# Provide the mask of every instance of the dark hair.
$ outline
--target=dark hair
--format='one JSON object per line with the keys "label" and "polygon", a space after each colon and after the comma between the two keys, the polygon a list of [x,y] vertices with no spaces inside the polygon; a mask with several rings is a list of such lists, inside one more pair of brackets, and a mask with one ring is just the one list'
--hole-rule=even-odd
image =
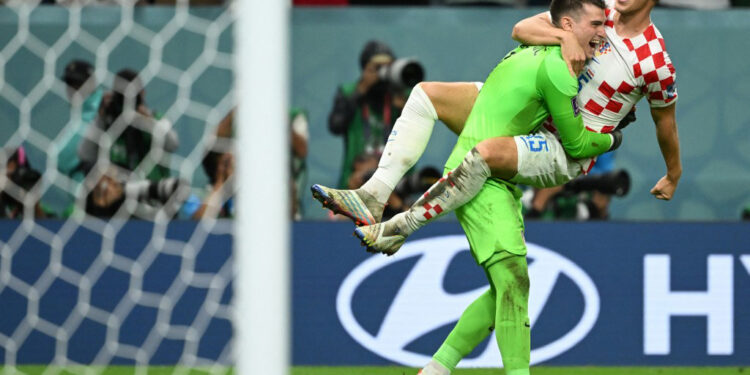
{"label": "dark hair", "polygon": [[207,153],[202,161],[202,166],[208,178],[211,185],[215,185],[217,181],[217,177],[216,175],[218,162],[221,155],[221,153],[212,150],[207,152]]}
{"label": "dark hair", "polygon": [[559,27],[561,18],[566,15],[573,15],[574,12],[576,14],[582,10],[584,4],[590,4],[602,9],[606,9],[606,5],[603,0],[552,0],[550,6],[550,11],[553,24]]}
{"label": "dark hair", "polygon": [[123,69],[118,72],[114,80],[112,98],[107,108],[107,112],[113,122],[123,111],[125,103],[125,95],[131,93],[131,91],[127,89],[133,86],[135,87],[135,107],[131,110],[136,110],[142,103],[143,99],[141,93],[143,86],[136,72],[130,69]]}
{"label": "dark hair", "polygon": [[377,55],[383,54],[388,55],[392,58],[396,58],[390,47],[386,44],[380,41],[376,40],[371,40],[366,43],[361,53],[359,58],[360,66],[363,69],[372,58]]}
{"label": "dark hair", "polygon": [[94,71],[94,67],[89,62],[82,60],[76,60],[71,61],[65,66],[62,79],[67,85],[76,90],[77,90],[90,78]]}

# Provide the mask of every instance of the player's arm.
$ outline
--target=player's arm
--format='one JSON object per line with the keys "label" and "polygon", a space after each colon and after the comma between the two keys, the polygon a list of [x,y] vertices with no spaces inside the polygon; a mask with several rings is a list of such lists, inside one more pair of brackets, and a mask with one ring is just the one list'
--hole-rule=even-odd
{"label": "player's arm", "polygon": [[560,45],[562,50],[562,55],[568,66],[571,75],[575,77],[581,72],[587,59],[585,53],[572,32],[566,31],[553,25],[548,12],[544,12],[520,21],[514,26],[512,33],[512,38],[520,43],[528,45]]}
{"label": "player's arm", "polygon": [[670,200],[673,195],[681,176],[682,171],[679,142],[675,113],[675,104],[669,106],[660,108],[651,107],[651,114],[656,126],[656,133],[659,146],[667,168],[667,173],[656,184],[650,191],[657,199]]}
{"label": "player's arm", "polygon": [[614,149],[618,147],[621,140],[619,131],[616,136],[589,131],[584,128],[582,117],[577,109],[576,99],[577,89],[577,81],[569,76],[562,61],[558,58],[549,58],[543,63],[538,75],[539,89],[560,136],[562,145],[569,156],[576,159],[596,156]]}

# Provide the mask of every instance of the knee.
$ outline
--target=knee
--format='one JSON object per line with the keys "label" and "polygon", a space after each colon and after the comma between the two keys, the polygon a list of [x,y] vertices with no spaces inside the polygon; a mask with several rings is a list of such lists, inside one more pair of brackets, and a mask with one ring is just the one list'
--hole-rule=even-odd
{"label": "knee", "polygon": [[517,172],[517,166],[518,160],[517,151],[514,139],[511,137],[501,137],[485,140],[480,142],[475,147],[481,156],[487,164],[492,172],[492,177],[505,178],[512,178]]}

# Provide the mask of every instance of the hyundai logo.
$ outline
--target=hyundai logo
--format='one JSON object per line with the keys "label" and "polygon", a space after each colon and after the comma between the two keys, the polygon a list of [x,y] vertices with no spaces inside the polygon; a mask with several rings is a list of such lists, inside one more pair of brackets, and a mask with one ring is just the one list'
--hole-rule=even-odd
{"label": "hyundai logo", "polygon": [[[451,261],[459,252],[468,251],[469,245],[464,235],[451,235],[413,241],[404,245],[397,255],[390,257],[372,257],[359,265],[344,279],[337,296],[337,312],[342,325],[351,336],[364,347],[386,359],[406,366],[421,367],[431,359],[431,354],[417,353],[405,349],[409,344],[438,328],[457,321],[464,309],[486,290],[485,286],[460,294],[448,293],[443,289],[443,281]],[[598,292],[590,277],[574,263],[553,251],[528,242],[529,272],[531,282],[529,308],[529,316],[532,328],[552,292],[560,275],[564,275],[571,279],[580,290],[585,304],[581,317],[572,329],[557,339],[531,351],[531,363],[536,364],[553,358],[570,349],[585,338],[597,320],[600,304]],[[380,327],[374,335],[365,330],[354,315],[352,303],[355,292],[375,272],[413,257],[419,257],[390,304]],[[462,360],[461,367],[496,367],[502,363],[494,336],[486,349],[477,357]]]}

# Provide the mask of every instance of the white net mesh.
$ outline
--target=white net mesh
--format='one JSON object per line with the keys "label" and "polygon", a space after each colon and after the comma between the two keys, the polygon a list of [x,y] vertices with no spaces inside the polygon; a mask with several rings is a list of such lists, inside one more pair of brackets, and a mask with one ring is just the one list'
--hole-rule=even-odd
{"label": "white net mesh", "polygon": [[[212,177],[206,145],[216,145],[215,161],[231,152],[231,141],[217,141],[217,126],[234,107],[232,91],[232,14],[230,6],[190,8],[185,1],[169,7],[141,7],[124,0],[115,6],[96,6],[94,1],[78,1],[72,6],[43,5],[39,1],[11,0],[0,6],[0,140],[2,148],[0,216],[16,220],[0,220],[0,354],[4,373],[28,372],[27,364],[45,364],[45,373],[100,373],[112,365],[135,366],[137,373],[147,373],[149,366],[168,366],[174,373],[187,373],[196,367],[212,373],[225,373],[232,363],[230,306],[232,271],[231,222],[216,217],[231,215],[231,171],[221,169],[226,182],[218,192],[203,189]],[[104,120],[106,110],[89,109],[84,99],[103,94],[102,106],[114,106],[115,75],[127,68],[136,72],[145,89],[143,110],[134,111],[139,85],[129,84],[124,92],[123,108],[110,122]],[[76,97],[62,78],[72,60],[89,62],[94,70]],[[66,146],[80,159],[72,172],[62,167]],[[82,157],[82,141],[95,146],[93,162]],[[142,147],[131,164],[133,143]],[[201,214],[206,203],[211,203],[199,221],[188,220]],[[105,131],[91,132],[98,120]],[[177,137],[179,143],[170,145],[170,136]]]}

